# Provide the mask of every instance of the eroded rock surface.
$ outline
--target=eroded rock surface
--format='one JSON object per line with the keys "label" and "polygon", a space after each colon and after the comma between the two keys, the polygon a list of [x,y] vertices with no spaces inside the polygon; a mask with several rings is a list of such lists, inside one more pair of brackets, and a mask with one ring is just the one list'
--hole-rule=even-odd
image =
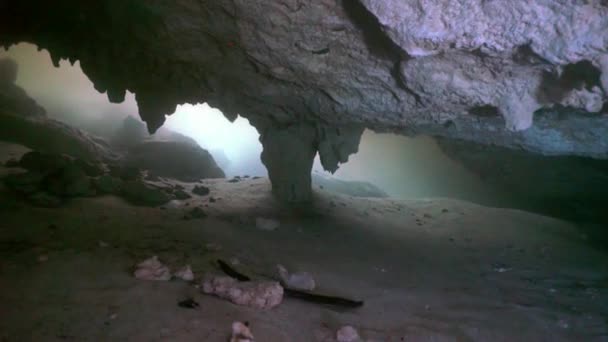
{"label": "eroded rock surface", "polygon": [[[136,93],[141,115],[153,132],[163,123],[165,114],[173,114],[176,104],[206,102],[223,110],[227,117],[235,118],[237,113],[251,119],[264,118],[283,124],[322,120],[330,124],[360,123],[372,128],[404,130],[409,133],[429,133],[451,136],[458,135],[443,125],[451,121],[484,135],[495,130],[522,131],[534,125],[534,110],[564,103],[591,112],[598,112],[606,98],[608,41],[608,5],[600,0],[582,2],[549,0],[481,1],[420,0],[412,1],[359,0],[347,1],[326,0],[309,3],[286,0],[223,1],[201,4],[192,0],[173,2],[127,0],[109,1],[98,4],[64,1],[61,5],[32,2],[9,2],[2,5],[1,18],[5,28],[0,40],[4,46],[27,40],[49,49],[55,64],[61,59],[78,60],[99,91],[106,91],[111,101],[122,101],[127,88]],[[478,125],[485,119],[469,112],[480,106],[495,106],[504,120]],[[549,152],[607,157],[607,151],[553,150]],[[439,92],[429,93],[423,84],[429,80],[441,84]],[[512,138],[490,139],[493,143],[512,146]],[[536,135],[536,150],[541,151],[546,143],[540,135]],[[556,87],[554,97],[543,94],[543,86]],[[578,67],[591,68],[593,78],[588,78]],[[469,65],[479,66],[479,73],[469,72]],[[545,82],[554,78],[563,82]]]}
{"label": "eroded rock surface", "polygon": [[260,309],[269,309],[281,304],[283,297],[283,289],[279,283],[275,282],[250,281],[244,282],[239,282],[231,277],[206,275],[202,285],[202,291],[207,294],[212,294],[221,298],[227,299],[235,304],[240,305],[248,306]]}
{"label": "eroded rock surface", "polygon": [[135,93],[141,116],[155,132],[178,104],[208,102],[232,120],[240,113],[259,129],[265,149],[263,156],[277,196],[289,201],[305,201],[311,198],[309,164],[318,150],[324,167],[333,172],[356,148],[357,134],[343,127],[363,127],[406,134],[429,134],[553,155],[576,155],[608,159],[608,120],[606,103],[608,91],[608,6],[605,0],[574,1],[544,0],[483,1],[425,0],[325,0],[310,2],[287,0],[246,0],[202,2],[187,0],[174,2],[130,0],[93,3],[70,0],[60,4],[13,0],[0,5],[0,44],[5,46],[26,40],[49,50],[55,65],[61,58],[80,62],[83,70],[94,83],[113,103],[123,101],[127,89]]}

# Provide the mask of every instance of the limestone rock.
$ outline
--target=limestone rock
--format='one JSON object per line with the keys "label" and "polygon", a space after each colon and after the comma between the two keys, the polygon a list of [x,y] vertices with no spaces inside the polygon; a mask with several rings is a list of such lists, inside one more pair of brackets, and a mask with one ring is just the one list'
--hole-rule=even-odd
{"label": "limestone rock", "polygon": [[76,163],[69,163],[68,165],[48,175],[45,180],[48,191],[55,195],[63,197],[73,197],[90,196],[95,194],[91,181],[84,171]]}
{"label": "limestone rock", "polygon": [[336,341],[339,342],[356,342],[361,340],[357,331],[354,327],[348,325],[342,327],[337,331],[336,336]]}
{"label": "limestone rock", "polygon": [[207,294],[211,294],[228,300],[235,304],[261,309],[270,309],[280,304],[283,297],[283,289],[279,283],[275,282],[256,281],[240,282],[230,277],[222,276],[218,276],[206,275],[202,285],[202,291]]}
{"label": "limestone rock", "polygon": [[194,279],[194,274],[190,266],[191,265],[185,265],[185,266],[174,273],[174,276],[185,281],[193,281]]}
{"label": "limestone rock", "polygon": [[254,342],[254,337],[250,330],[250,329],[247,323],[237,322],[232,323],[232,333],[231,337],[230,342]]}
{"label": "limestone rock", "polygon": [[145,280],[149,280],[166,281],[171,279],[171,273],[168,267],[164,265],[159,261],[157,255],[143,261],[136,266],[136,270],[134,272],[134,277],[138,279]]}
{"label": "limestone rock", "polygon": [[28,95],[24,90],[15,84],[18,72],[18,66],[16,62],[11,59],[5,58],[0,60],[0,112],[27,117],[44,117],[47,112],[32,99]]}
{"label": "limestone rock", "polygon": [[217,166],[211,155],[205,150],[199,147],[187,143],[171,141],[148,141],[137,145],[131,148],[126,158],[126,165],[150,171],[159,176],[177,179],[183,181],[195,181],[206,178],[223,178],[225,173]]}
{"label": "limestone rock", "polygon": [[210,189],[207,187],[200,185],[198,185],[193,188],[192,193],[199,196],[205,196],[209,194],[210,193]]}
{"label": "limestone rock", "polygon": [[177,190],[173,192],[174,197],[178,200],[186,200],[192,198],[190,197],[193,197],[183,190]]}
{"label": "limestone rock", "polygon": [[272,184],[272,191],[279,198],[287,202],[305,202],[311,200],[311,171],[316,151],[315,145],[316,133],[313,127],[307,126],[294,126],[283,129],[272,127],[267,128],[261,135],[260,139],[264,147],[261,158],[268,171]]}
{"label": "limestone rock", "polygon": [[278,272],[282,283],[286,288],[308,291],[312,291],[316,288],[316,283],[312,275],[307,272],[303,272],[289,273],[285,267],[281,265],[277,265]]}
{"label": "limestone rock", "polygon": [[152,206],[156,206],[164,204],[170,201],[170,199],[168,195],[160,189],[152,187],[141,181],[128,181],[123,183],[121,195],[130,202],[137,205]]}
{"label": "limestone rock", "polygon": [[82,131],[69,126],[61,122],[45,117],[37,117],[33,118],[9,114],[0,110],[0,139],[3,140],[23,145],[31,149],[41,153],[60,154],[64,154],[90,162],[99,160],[104,161],[110,161],[118,159],[117,155],[112,152],[102,139],[94,137]]}

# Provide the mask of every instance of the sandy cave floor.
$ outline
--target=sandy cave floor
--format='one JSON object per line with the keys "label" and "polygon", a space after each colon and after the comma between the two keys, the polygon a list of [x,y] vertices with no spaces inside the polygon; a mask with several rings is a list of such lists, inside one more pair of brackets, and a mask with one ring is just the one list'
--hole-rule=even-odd
{"label": "sandy cave floor", "polygon": [[[74,200],[60,209],[34,208],[14,198],[6,189],[0,187],[0,341],[227,341],[232,321],[249,321],[257,341],[323,341],[342,325],[353,324],[367,341],[608,341],[608,254],[591,246],[590,239],[569,223],[520,211],[489,208],[460,201],[441,199],[415,201],[351,198],[317,190],[314,207],[306,210],[283,209],[271,198],[267,179],[247,180],[235,183],[219,180],[204,181],[217,201],[210,204],[208,196],[173,202],[159,208],[135,207],[113,196]],[[364,308],[344,311],[286,298],[277,309],[263,311],[242,307],[200,293],[194,285],[181,281],[158,282],[135,280],[131,275],[132,265],[154,255],[173,268],[190,263],[198,279],[204,272],[217,272],[212,262],[217,258],[240,260],[239,269],[259,278],[274,274],[278,262],[291,269],[312,272],[321,291],[364,300]],[[274,232],[256,229],[254,219],[261,216],[279,219],[282,225]],[[185,212],[199,205],[210,215],[204,219],[184,220]],[[192,296],[201,306],[193,310],[178,307],[177,302]],[[5,149],[1,161],[20,153],[19,149]],[[195,184],[179,183],[190,190]],[[10,171],[0,167],[0,174]]]}

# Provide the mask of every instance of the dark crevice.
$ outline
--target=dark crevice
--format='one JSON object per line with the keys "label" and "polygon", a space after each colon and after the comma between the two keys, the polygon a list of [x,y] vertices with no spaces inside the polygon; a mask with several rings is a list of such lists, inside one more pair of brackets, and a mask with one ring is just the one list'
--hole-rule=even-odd
{"label": "dark crevice", "polygon": [[402,62],[410,59],[410,56],[386,35],[382,28],[382,26],[374,14],[368,11],[366,7],[357,0],[343,0],[342,4],[345,12],[351,21],[363,35],[363,39],[369,53],[374,57],[393,62],[393,66],[390,71],[390,73],[398,87],[409,94],[414,97],[417,103],[421,104],[421,99],[419,95],[409,89],[402,78],[400,67]]}
{"label": "dark crevice", "polygon": [[498,108],[494,106],[490,105],[480,105],[482,106],[477,106],[470,108],[468,112],[472,115],[478,116],[481,117],[496,117],[500,115]]}
{"label": "dark crevice", "polygon": [[311,53],[319,55],[326,54],[328,54],[330,51],[329,47],[328,47],[317,50],[312,50]]}
{"label": "dark crevice", "polygon": [[519,46],[513,56],[513,60],[517,63],[521,65],[549,64],[549,62],[533,51],[533,50],[529,44]]}
{"label": "dark crevice", "polygon": [[566,65],[563,70],[562,74],[558,76],[556,73],[547,72],[543,72],[541,84],[537,92],[537,98],[543,103],[555,103],[560,102],[572,89],[585,89],[590,90],[596,86],[602,88],[600,80],[601,71],[589,61],[585,60],[575,63]]}
{"label": "dark crevice", "polygon": [[601,71],[588,60],[584,60],[574,64],[568,64],[564,69],[559,82],[565,87],[572,89],[582,89],[583,87],[590,90],[595,86],[601,87],[600,77]]}
{"label": "dark crevice", "polygon": [[368,11],[366,7],[357,0],[343,0],[342,4],[345,12],[349,18],[360,31],[362,33],[364,41],[370,53],[378,58],[394,61],[401,60],[403,50],[389,38],[382,29],[382,26],[374,15]]}

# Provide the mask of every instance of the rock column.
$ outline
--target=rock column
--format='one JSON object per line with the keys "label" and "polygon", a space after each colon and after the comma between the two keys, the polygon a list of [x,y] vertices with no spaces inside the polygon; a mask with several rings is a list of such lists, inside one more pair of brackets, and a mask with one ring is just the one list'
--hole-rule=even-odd
{"label": "rock column", "polygon": [[290,203],[310,202],[312,193],[311,186],[311,170],[317,150],[316,143],[316,131],[314,127],[305,124],[282,127],[267,127],[259,138],[263,145],[263,151],[261,155],[261,160],[266,167],[272,184],[272,191],[279,200]]}

